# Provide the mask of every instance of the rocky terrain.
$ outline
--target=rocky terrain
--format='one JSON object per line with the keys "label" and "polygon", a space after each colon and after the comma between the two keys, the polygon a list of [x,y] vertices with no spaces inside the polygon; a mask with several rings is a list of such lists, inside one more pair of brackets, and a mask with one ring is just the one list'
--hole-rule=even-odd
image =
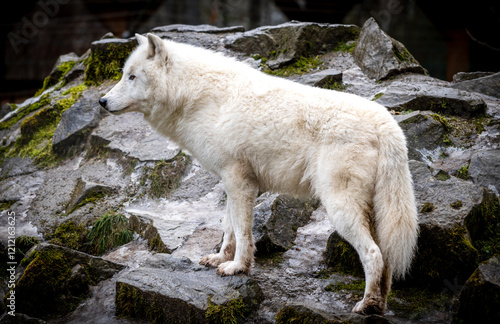
{"label": "rocky terrain", "polygon": [[265,72],[308,85],[357,94],[386,106],[406,133],[419,213],[420,233],[417,255],[408,278],[394,284],[385,316],[361,316],[349,312],[363,294],[364,276],[355,252],[334,230],[319,202],[263,192],[256,201],[254,233],[258,249],[255,265],[250,276],[219,277],[214,270],[197,265],[201,257],[216,250],[221,240],[226,195],[221,181],[175,144],[154,132],[138,114],[111,115],[99,108],[98,101],[120,78],[120,67],[136,44],[135,39],[118,39],[109,34],[94,43],[82,57],[72,54],[61,56],[38,93],[22,104],[3,106],[0,115],[0,194],[1,268],[2,323],[408,323],[499,322],[500,280],[500,237],[500,73],[459,73],[451,83],[432,78],[402,44],[384,33],[372,18],[363,27],[294,22],[246,31],[241,27],[218,28],[210,26],[170,25],[151,30],[161,37],[221,51]]}

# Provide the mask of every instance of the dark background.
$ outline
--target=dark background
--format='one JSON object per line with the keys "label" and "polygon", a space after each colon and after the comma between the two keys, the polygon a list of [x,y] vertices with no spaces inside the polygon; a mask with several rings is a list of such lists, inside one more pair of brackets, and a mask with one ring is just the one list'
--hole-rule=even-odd
{"label": "dark background", "polygon": [[262,25],[272,25],[291,20],[355,24],[361,27],[368,17],[374,17],[389,35],[402,42],[433,77],[449,81],[455,73],[471,71],[500,71],[500,0],[455,1],[381,0],[330,1],[324,0],[151,0],[142,1],[126,0],[24,0],[20,1],[3,1],[0,8],[0,35],[2,40],[0,51],[0,102],[19,102],[32,95],[38,89],[60,55],[71,52],[81,55],[90,47],[90,43],[110,31],[119,37],[128,37],[137,32],[144,33],[157,26],[179,23],[188,24],[209,24],[219,26],[243,25],[247,30]]}

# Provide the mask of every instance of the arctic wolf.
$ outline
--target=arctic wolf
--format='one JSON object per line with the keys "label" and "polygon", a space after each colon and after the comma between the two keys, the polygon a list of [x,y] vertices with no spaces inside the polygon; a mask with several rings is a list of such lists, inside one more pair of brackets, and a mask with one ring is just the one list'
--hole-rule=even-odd
{"label": "arctic wolf", "polygon": [[283,79],[266,75],[240,62],[208,50],[164,40],[152,34],[136,36],[139,45],[125,63],[122,80],[99,101],[102,106],[112,113],[141,112],[152,127],[189,151],[203,166],[221,177],[228,197],[221,252],[204,257],[199,263],[215,267],[221,276],[249,273],[255,249],[252,233],[254,200],[259,191],[272,191],[294,195],[319,197],[336,229],[358,252],[366,277],[366,288],[364,297],[352,311],[367,314],[384,312],[392,278],[404,276],[410,266],[417,240],[417,216],[411,177],[408,166],[405,137],[397,123],[383,106],[351,94],[305,86]]}

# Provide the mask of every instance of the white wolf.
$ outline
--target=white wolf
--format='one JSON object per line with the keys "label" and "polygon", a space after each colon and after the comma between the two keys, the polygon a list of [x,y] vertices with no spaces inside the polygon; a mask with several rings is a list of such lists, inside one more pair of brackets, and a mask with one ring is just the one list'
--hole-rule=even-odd
{"label": "white wolf", "polygon": [[238,61],[208,50],[164,40],[151,33],[146,36],[136,35],[139,45],[126,61],[121,81],[99,101],[109,111],[115,113],[138,111],[157,130],[188,150],[203,166],[221,177],[227,193],[227,214],[225,218],[223,243],[219,253],[209,255],[201,260],[201,264],[217,267],[217,272],[223,276],[249,272],[255,249],[252,234],[254,200],[259,190],[286,193],[298,196],[314,196],[319,197],[336,229],[358,252],[366,277],[365,297],[353,308],[354,313],[384,313],[393,275],[401,278],[410,267],[417,241],[417,215],[411,177],[408,166],[406,142],[402,131],[385,107],[355,95],[301,85],[291,81],[266,75]]}

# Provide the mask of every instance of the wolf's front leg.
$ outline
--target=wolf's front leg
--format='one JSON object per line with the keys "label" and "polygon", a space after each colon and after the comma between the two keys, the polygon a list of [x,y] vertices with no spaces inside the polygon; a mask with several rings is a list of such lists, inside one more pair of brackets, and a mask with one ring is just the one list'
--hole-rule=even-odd
{"label": "wolf's front leg", "polygon": [[223,225],[224,227],[224,233],[222,245],[219,252],[215,254],[211,254],[203,258],[200,262],[201,265],[216,267],[225,262],[234,260],[236,245],[235,237],[231,218],[230,213],[230,205],[227,206],[226,214]]}
{"label": "wolf's front leg", "polygon": [[255,247],[252,234],[253,220],[253,208],[258,189],[256,178],[251,169],[242,165],[238,164],[227,170],[221,174],[228,197],[227,202],[228,210],[227,217],[234,233],[235,245],[234,259],[221,263],[218,267],[217,271],[220,275],[225,276],[234,275],[240,273],[249,273],[254,257]]}

